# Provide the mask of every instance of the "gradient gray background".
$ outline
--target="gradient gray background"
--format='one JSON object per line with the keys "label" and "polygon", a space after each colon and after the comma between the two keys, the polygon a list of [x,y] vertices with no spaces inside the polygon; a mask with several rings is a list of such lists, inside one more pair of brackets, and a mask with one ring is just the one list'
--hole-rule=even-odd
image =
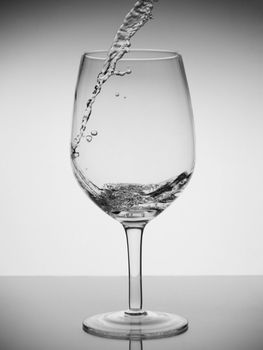
{"label": "gradient gray background", "polygon": [[[133,6],[134,0],[69,1],[28,1],[3,3],[0,16],[1,55],[0,60],[1,171],[0,274],[99,275],[126,274],[126,253],[125,240],[121,226],[97,208],[80,189],[72,174],[69,157],[70,132],[74,90],[80,57],[85,50],[108,48],[118,27],[126,13]],[[144,274],[263,274],[263,262],[262,180],[263,174],[262,154],[263,144],[262,92],[263,40],[263,1],[161,0],[156,4],[154,14],[155,20],[148,24],[134,37],[133,48],[177,49],[183,56],[191,93],[196,127],[197,149],[197,164],[192,180],[178,201],[146,228],[144,246]]]}

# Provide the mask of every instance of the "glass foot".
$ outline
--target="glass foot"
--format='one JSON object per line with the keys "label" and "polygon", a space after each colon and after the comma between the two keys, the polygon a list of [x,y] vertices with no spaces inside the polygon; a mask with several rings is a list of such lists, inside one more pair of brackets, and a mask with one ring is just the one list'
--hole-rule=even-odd
{"label": "glass foot", "polygon": [[83,322],[83,329],[88,333],[102,337],[118,339],[150,339],[168,337],[176,335],[185,332],[188,328],[188,324],[187,320],[177,315],[161,312],[146,312],[140,315],[129,315],[123,311],[121,312],[116,312],[97,315],[87,319]]}

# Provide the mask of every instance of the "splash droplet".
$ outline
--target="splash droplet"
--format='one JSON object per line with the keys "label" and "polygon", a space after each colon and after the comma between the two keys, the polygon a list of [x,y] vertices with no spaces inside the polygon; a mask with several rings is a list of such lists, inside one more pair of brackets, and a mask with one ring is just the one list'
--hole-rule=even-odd
{"label": "splash droplet", "polygon": [[87,108],[84,112],[83,116],[84,118],[88,118],[90,113],[90,112]]}
{"label": "splash droplet", "polygon": [[75,152],[75,150],[72,154],[72,158],[75,159],[78,157],[79,157],[79,152]]}
{"label": "splash droplet", "polygon": [[87,141],[90,142],[92,141],[92,136],[91,135],[87,135],[86,138]]}
{"label": "splash droplet", "polygon": [[128,97],[126,96],[122,97],[125,99]]}
{"label": "splash droplet", "polygon": [[87,101],[86,105],[87,109],[88,107],[89,109],[92,102],[92,99],[91,98]]}
{"label": "splash droplet", "polygon": [[92,136],[97,136],[98,135],[98,131],[96,130],[92,130],[91,133]]}
{"label": "splash droplet", "polygon": [[120,93],[119,95],[119,92],[116,92],[115,95],[117,97],[119,97]]}

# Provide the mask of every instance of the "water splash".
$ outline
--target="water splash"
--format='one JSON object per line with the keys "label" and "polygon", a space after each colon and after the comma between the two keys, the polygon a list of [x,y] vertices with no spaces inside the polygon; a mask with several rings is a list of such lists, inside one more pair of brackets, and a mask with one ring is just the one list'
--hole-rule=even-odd
{"label": "water splash", "polygon": [[120,221],[142,218],[146,221],[150,220],[159,214],[169,206],[179,195],[186,186],[191,178],[192,172],[184,172],[175,177],[169,179],[165,181],[155,184],[121,183],[105,183],[101,189],[85,177],[81,170],[74,166],[74,173],[81,186],[93,201],[104,211],[111,216]]}
{"label": "water splash", "polygon": [[123,76],[132,72],[130,68],[123,72],[116,69],[117,63],[127,52],[128,54],[131,43],[131,39],[140,28],[152,18],[153,3],[159,0],[138,0],[126,16],[122,24],[116,34],[112,45],[109,50],[101,72],[97,75],[97,81],[92,94],[86,105],[83,115],[79,132],[73,140],[71,146],[71,152],[73,160],[79,156],[77,149],[82,139],[85,135],[87,124],[92,112],[92,108],[97,96],[101,91],[103,84],[113,75]]}

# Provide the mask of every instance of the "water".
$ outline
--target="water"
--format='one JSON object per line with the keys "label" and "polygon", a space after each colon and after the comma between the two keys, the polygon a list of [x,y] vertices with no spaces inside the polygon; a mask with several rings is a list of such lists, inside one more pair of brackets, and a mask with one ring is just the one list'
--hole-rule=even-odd
{"label": "water", "polygon": [[[152,18],[153,3],[158,0],[138,0],[126,16],[121,26],[117,32],[101,71],[97,76],[97,80],[92,95],[88,100],[83,115],[80,130],[72,142],[72,156],[75,174],[80,184],[91,199],[103,210],[111,216],[121,222],[142,221],[147,222],[167,208],[177,197],[186,185],[191,177],[191,173],[184,172],[173,178],[157,184],[119,183],[106,183],[100,188],[90,181],[86,176],[79,168],[76,163],[78,157],[80,156],[78,147],[81,141],[91,142],[98,134],[98,130],[93,130],[87,133],[87,124],[92,113],[92,108],[97,96],[101,92],[102,87],[111,76],[116,75],[122,76],[132,73],[130,68],[120,72],[117,68],[118,61],[128,52],[131,45],[131,39],[136,32],[147,22]],[[128,96],[121,96],[120,91],[115,91],[115,97],[126,99]]]}
{"label": "water", "polygon": [[71,146],[71,154],[73,159],[79,157],[78,146],[84,137],[89,142],[93,141],[92,135],[86,135],[87,124],[92,112],[92,108],[97,96],[101,91],[103,84],[113,75],[123,76],[132,72],[129,68],[125,71],[120,71],[116,68],[119,60],[128,52],[131,45],[131,39],[140,28],[152,18],[153,3],[159,0],[140,0],[136,2],[134,6],[125,17],[123,22],[116,34],[112,45],[108,52],[107,57],[102,68],[97,77],[97,81],[91,96],[87,102],[85,110],[83,114],[82,120],[79,132],[73,140]]}
{"label": "water", "polygon": [[101,209],[114,218],[122,222],[127,221],[148,221],[158,215],[170,205],[178,196],[190,179],[192,173],[183,172],[178,176],[157,184],[142,184],[122,183],[106,184],[101,188],[99,188],[85,177],[81,172],[75,168],[75,174],[80,184],[88,195]]}

